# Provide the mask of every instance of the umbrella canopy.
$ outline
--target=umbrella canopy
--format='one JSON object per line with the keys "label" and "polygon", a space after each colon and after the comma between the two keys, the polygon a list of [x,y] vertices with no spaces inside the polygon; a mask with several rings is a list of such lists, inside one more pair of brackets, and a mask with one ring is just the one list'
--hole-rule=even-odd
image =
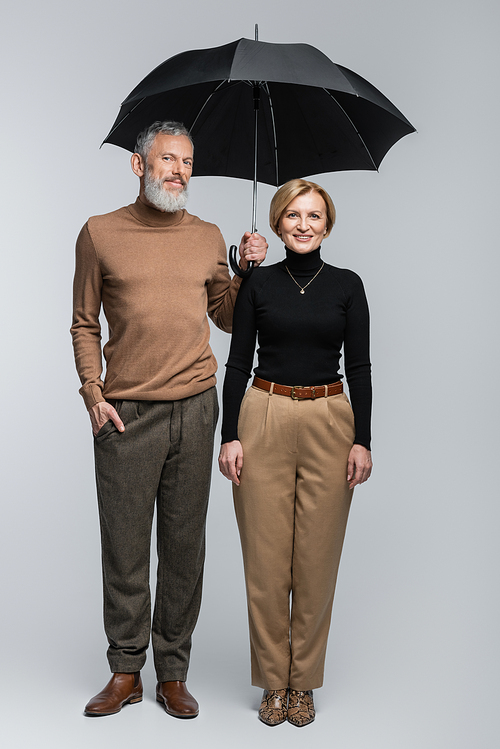
{"label": "umbrella canopy", "polygon": [[[133,151],[138,133],[158,119],[181,121],[190,131],[197,147],[193,176],[226,176],[253,179],[252,233],[256,227],[257,181],[277,186],[295,177],[340,170],[376,170],[391,145],[415,129],[396,107],[372,85],[352,71],[333,63],[315,47],[303,44],[274,44],[258,41],[256,25],[256,40],[243,39],[215,48],[183,52],[169,59],[152,71],[127,97],[110,132],[104,141]],[[228,256],[233,272],[243,276],[252,271],[240,271],[236,261],[236,249],[233,245]]]}
{"label": "umbrella canopy", "polygon": [[[146,76],[124,101],[114,125],[104,141],[133,151],[138,133],[157,119],[182,121],[190,131],[197,147],[193,175],[215,175],[254,179],[260,182],[277,186],[295,177],[341,170],[376,170],[390,147],[415,129],[395,106],[377,89],[357,74],[332,62],[319,50],[307,44],[274,44],[244,38],[216,48],[188,51],[170,58]],[[259,110],[257,129],[258,155],[256,165],[254,155],[257,106]]]}

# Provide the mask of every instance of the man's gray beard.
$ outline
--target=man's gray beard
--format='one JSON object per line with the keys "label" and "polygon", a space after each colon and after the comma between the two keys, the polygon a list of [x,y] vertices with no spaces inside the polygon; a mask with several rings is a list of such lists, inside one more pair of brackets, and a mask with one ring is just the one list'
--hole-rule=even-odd
{"label": "man's gray beard", "polygon": [[144,192],[146,198],[154,207],[163,212],[175,213],[176,211],[184,209],[187,203],[188,197],[188,192],[187,185],[181,190],[174,188],[176,191],[163,188],[163,179],[154,179],[149,176],[147,169],[144,176]]}

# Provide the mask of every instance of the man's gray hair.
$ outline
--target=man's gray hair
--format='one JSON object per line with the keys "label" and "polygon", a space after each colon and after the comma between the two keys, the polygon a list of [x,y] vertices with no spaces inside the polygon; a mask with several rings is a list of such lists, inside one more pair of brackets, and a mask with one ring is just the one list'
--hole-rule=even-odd
{"label": "man's gray hair", "polygon": [[160,133],[173,136],[186,136],[190,141],[194,152],[194,144],[189,132],[185,126],[181,123],[173,121],[156,121],[140,132],[135,145],[134,152],[139,153],[145,161],[156,137]]}

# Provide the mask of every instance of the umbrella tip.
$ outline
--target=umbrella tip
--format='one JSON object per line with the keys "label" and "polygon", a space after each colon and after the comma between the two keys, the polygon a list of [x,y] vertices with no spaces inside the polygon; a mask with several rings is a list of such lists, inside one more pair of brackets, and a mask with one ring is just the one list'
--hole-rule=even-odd
{"label": "umbrella tip", "polygon": [[258,41],[258,24],[255,24],[255,41]]}

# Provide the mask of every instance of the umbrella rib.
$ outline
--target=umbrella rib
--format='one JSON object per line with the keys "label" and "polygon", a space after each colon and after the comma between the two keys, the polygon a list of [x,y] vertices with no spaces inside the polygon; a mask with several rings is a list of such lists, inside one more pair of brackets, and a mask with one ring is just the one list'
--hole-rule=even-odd
{"label": "umbrella rib", "polygon": [[101,148],[106,141],[113,133],[127,118],[147,97],[143,97],[140,101],[138,101],[126,115],[117,123],[115,125],[106,137],[105,141],[101,144]]}
{"label": "umbrella rib", "polygon": [[361,135],[355,125],[353,121],[342,106],[327,88],[322,88],[332,99],[343,113],[348,120],[352,126],[358,137],[362,145],[369,157],[374,167],[377,172],[379,171],[377,166],[370,152]]}
{"label": "umbrella rib", "polygon": [[201,107],[199,111],[190,128],[191,132],[195,126],[198,119],[206,106],[214,94],[218,92],[219,90],[224,84],[229,83],[229,87],[237,85],[240,82],[236,81],[231,84],[229,79],[224,79],[210,94]]}
{"label": "umbrella rib", "polygon": [[275,169],[276,177],[276,188],[279,184],[278,163],[278,159],[277,140],[275,122],[273,105],[272,100],[267,82],[263,87],[267,94],[269,99],[270,108],[274,142]]}

